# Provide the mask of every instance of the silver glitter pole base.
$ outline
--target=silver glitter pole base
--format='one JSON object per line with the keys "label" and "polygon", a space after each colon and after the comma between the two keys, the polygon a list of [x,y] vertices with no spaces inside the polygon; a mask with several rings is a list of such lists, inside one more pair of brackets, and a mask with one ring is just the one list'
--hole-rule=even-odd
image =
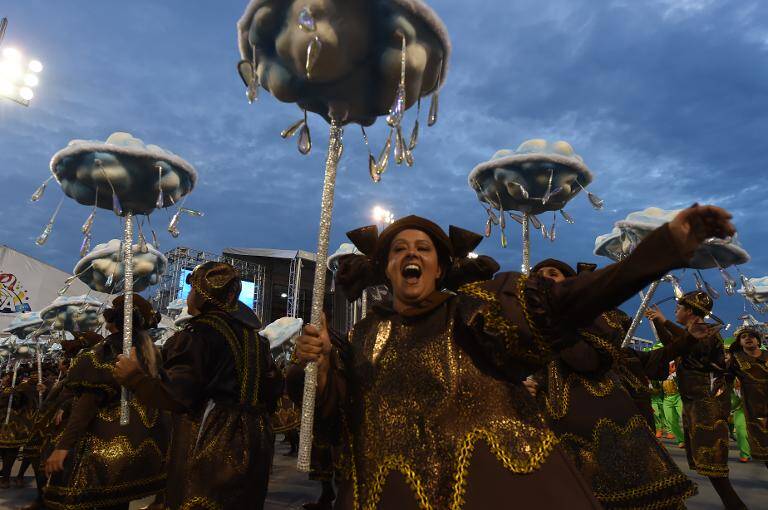
{"label": "silver glitter pole base", "polygon": [[646,294],[642,298],[641,303],[633,319],[622,343],[622,348],[627,347],[631,341],[637,328],[642,320],[644,314],[652,298],[658,287],[661,280],[657,280],[650,285]]}
{"label": "silver glitter pole base", "polygon": [[530,228],[529,230],[530,222],[530,217],[529,213],[523,213],[522,234],[522,257],[521,274],[528,276],[530,273]]}
{"label": "silver glitter pole base", "polygon": [[[36,341],[36,357],[38,380],[38,384],[42,383],[43,379],[42,372],[41,347],[39,337]],[[43,391],[38,391],[39,398],[38,403],[38,409],[40,409],[42,405],[43,395]]]}
{"label": "silver glitter pole base", "polygon": [[[322,320],[326,281],[326,269],[334,198],[334,194],[342,129],[336,121],[332,121],[330,128],[330,135],[321,202],[321,210],[311,309],[311,324],[320,327]],[[316,363],[308,363],[305,369],[305,380],[302,405],[297,468],[300,472],[309,472],[310,468],[317,376],[317,368]]]}
{"label": "silver glitter pole base", "polygon": [[[12,408],[14,394],[11,392],[8,402],[6,415],[4,423],[6,425],[8,425]],[[12,381],[11,389],[14,389],[16,383],[18,371],[20,365],[20,361],[17,361],[14,367]]]}
{"label": "silver glitter pole base", "polygon": [[[132,263],[133,223],[134,220],[132,212],[127,212],[125,218],[125,225],[123,246],[124,254],[124,298],[123,343],[123,354],[129,357],[132,345],[132,324],[133,302],[133,267]],[[122,386],[121,391],[120,424],[124,426],[129,424],[129,412],[128,389]]]}

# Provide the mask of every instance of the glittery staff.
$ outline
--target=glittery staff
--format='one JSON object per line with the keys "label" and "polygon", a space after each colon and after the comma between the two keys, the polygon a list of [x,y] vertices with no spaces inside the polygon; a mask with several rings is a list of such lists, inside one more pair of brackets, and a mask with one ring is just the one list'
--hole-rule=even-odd
{"label": "glittery staff", "polygon": [[659,285],[660,280],[652,282],[648,289],[648,290],[642,298],[641,303],[628,329],[622,344],[622,348],[627,347],[630,343],[637,328],[641,322],[644,314]]}
{"label": "glittery staff", "polygon": [[[368,0],[365,9],[341,0],[316,0],[311,7],[298,0],[251,0],[238,24],[238,42],[242,60],[238,63],[238,71],[245,85],[248,103],[256,101],[261,86],[281,101],[296,103],[302,111],[302,118],[281,132],[281,137],[286,139],[298,134],[298,149],[301,154],[309,154],[312,146],[307,114],[314,111],[331,125],[322,194],[318,245],[312,303],[311,323],[320,327],[325,290],[325,270],[332,213],[337,166],[343,151],[343,126],[353,123],[368,127],[383,115],[389,128],[383,150],[375,158],[364,129],[363,139],[368,151],[367,169],[373,182],[379,182],[389,163],[391,153],[396,164],[414,165],[413,153],[419,137],[418,119],[421,97],[432,94],[427,125],[433,125],[437,119],[438,92],[445,78],[450,46],[446,29],[435,13],[420,0]],[[309,471],[317,371],[315,363],[309,363],[306,370],[298,462],[298,470]],[[404,114],[412,105],[417,105],[416,121],[408,138],[403,134]]]}
{"label": "glittery staff", "polygon": [[[191,191],[196,183],[197,174],[194,168],[182,158],[156,145],[148,144],[128,133],[118,132],[109,136],[106,141],[74,140],[54,155],[51,161],[51,172],[66,195],[80,203],[94,207],[81,229],[85,237],[81,247],[81,255],[88,251],[96,207],[111,210],[119,217],[124,217],[122,252],[124,280],[123,286],[124,294],[123,354],[129,355],[132,345],[132,323],[134,280],[133,246],[135,215],[149,215],[156,209],[175,206],[177,211],[168,230],[175,238],[178,234],[178,218],[183,200]],[[121,398],[120,423],[125,426],[129,420],[128,391],[123,387]],[[93,280],[84,280],[84,271],[76,271],[74,275],[95,290],[105,290],[96,286]],[[139,231],[140,251],[146,243]]]}
{"label": "glittery staff", "polygon": [[[6,426],[8,425],[10,417],[14,395],[13,390],[9,396],[7,407],[6,417],[4,422]],[[13,372],[11,390],[15,389],[17,377],[18,370],[20,366],[21,361],[16,361]]]}

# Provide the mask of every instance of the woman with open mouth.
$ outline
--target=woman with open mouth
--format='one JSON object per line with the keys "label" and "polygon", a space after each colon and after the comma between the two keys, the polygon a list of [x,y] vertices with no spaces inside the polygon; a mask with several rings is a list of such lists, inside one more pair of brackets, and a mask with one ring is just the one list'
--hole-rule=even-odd
{"label": "woman with open mouth", "polygon": [[576,341],[576,329],[591,324],[598,315],[615,307],[672,269],[684,267],[695,249],[706,238],[734,235],[728,212],[714,207],[693,206],[648,237],[622,262],[558,283],[536,275],[501,273],[492,278],[499,266],[489,257],[467,258],[483,237],[452,226],[447,234],[432,221],[415,216],[402,217],[379,234],[376,227],[364,227],[347,234],[362,254],[341,258],[336,281],[353,300],[368,286],[386,284],[393,298],[391,304],[379,304],[351,330],[348,341],[330,340],[328,329],[308,326],[296,342],[296,363],[287,376],[294,399],[300,401],[303,373],[301,365],[310,361],[318,362],[318,391],[314,440],[333,444],[339,459],[341,484],[335,508],[392,509],[601,508],[588,486],[558,447],[556,438],[522,383],[526,376],[544,366],[553,354]]}

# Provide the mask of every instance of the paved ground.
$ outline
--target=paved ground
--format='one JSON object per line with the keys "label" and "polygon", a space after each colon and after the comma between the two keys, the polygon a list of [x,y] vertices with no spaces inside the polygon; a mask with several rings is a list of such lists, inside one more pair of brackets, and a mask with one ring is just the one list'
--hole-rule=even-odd
{"label": "paved ground", "polygon": [[[298,473],[295,469],[295,457],[284,456],[288,449],[286,445],[278,442],[276,451],[273,475],[270,484],[270,489],[266,506],[267,510],[299,510],[302,504],[315,499],[319,493],[319,484],[308,480],[304,474]],[[762,463],[753,462],[742,464],[737,461],[738,453],[731,443],[731,480],[736,490],[751,510],[761,510],[768,509],[768,468]],[[699,494],[687,501],[689,510],[719,510],[723,508],[719,499],[706,478],[700,476],[688,470],[684,452],[669,441],[664,440],[670,452],[683,471],[691,477],[699,486]],[[26,479],[30,486],[23,489],[12,489],[0,491],[0,509],[14,509],[31,502],[35,496],[35,490],[31,486],[34,483],[30,472]],[[135,510],[147,502],[137,502],[131,508]]]}

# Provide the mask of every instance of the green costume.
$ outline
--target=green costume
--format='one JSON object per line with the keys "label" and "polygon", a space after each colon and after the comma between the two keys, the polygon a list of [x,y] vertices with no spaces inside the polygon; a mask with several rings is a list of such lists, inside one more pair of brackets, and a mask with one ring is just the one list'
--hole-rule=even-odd
{"label": "green costume", "polygon": [[655,381],[651,381],[651,403],[654,415],[655,431],[662,434],[670,430],[665,418],[663,407],[664,398],[663,391],[659,382]]}
{"label": "green costume", "polygon": [[741,459],[751,458],[751,451],[748,439],[746,420],[744,413],[743,402],[741,397],[734,389],[731,394],[731,403],[734,433],[739,449],[739,455]]}
{"label": "green costume", "polygon": [[663,405],[663,415],[669,431],[674,435],[677,443],[684,443],[684,434],[681,422],[683,409],[682,401],[678,390],[676,376],[672,375],[666,380],[662,384],[664,394]]}

